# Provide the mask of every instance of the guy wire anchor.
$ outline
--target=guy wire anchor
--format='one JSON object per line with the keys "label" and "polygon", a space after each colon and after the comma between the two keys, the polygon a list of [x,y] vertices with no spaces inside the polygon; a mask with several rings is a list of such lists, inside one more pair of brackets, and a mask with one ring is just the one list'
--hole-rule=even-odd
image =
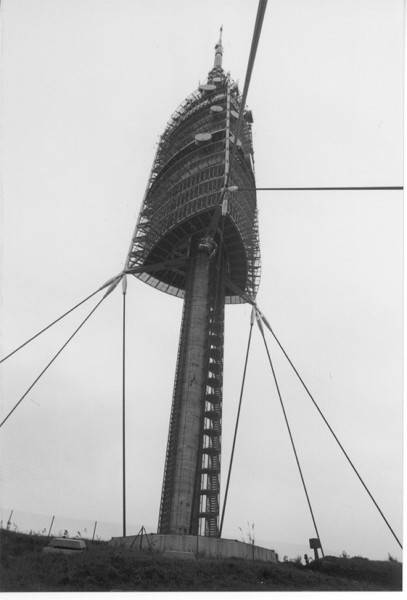
{"label": "guy wire anchor", "polygon": [[121,280],[122,282],[122,292],[124,296],[127,292],[127,277],[125,273],[123,273],[122,276]]}
{"label": "guy wire anchor", "polygon": [[227,213],[229,201],[229,193],[232,193],[238,191],[238,186],[234,185],[222,189],[223,199],[221,213],[224,217]]}
{"label": "guy wire anchor", "polygon": [[252,319],[254,318],[253,315],[254,312],[256,318],[257,324],[263,336],[264,334],[264,332],[262,320],[263,317],[260,310],[258,309],[256,305],[253,305],[252,312]]}
{"label": "guy wire anchor", "polygon": [[103,298],[107,297],[115,288],[123,277],[123,272],[107,280],[98,290],[99,291],[103,290],[104,288],[108,287],[108,288]]}
{"label": "guy wire anchor", "polygon": [[108,286],[111,280],[112,282],[103,297],[104,298],[106,298],[117,286],[125,274],[121,273],[107,282],[103,287],[106,287],[107,284]]}

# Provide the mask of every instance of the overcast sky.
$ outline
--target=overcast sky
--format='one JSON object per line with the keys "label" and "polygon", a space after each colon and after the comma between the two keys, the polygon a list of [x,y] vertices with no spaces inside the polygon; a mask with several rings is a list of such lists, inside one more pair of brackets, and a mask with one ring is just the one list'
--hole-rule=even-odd
{"label": "overcast sky", "polygon": [[[1,216],[1,356],[122,269],[160,134],[174,109],[208,75],[220,24],[224,26],[224,68],[243,84],[257,4],[254,0],[71,0],[3,0],[1,62],[2,211]],[[398,535],[402,531],[402,192],[258,192],[263,276],[258,301]],[[248,100],[254,116],[253,130],[257,185],[262,186],[359,186],[402,185],[403,0],[269,0]],[[121,515],[121,295],[119,289],[109,297],[1,430],[2,462],[2,508],[31,513],[113,522],[119,536]],[[308,538],[315,536],[261,339],[255,330],[223,537],[238,538],[247,521],[255,523],[256,541],[287,555],[308,552]],[[128,332],[127,433],[129,534],[143,525],[154,531],[157,524],[182,303],[131,277],[128,288]],[[400,554],[397,545],[273,342],[269,342],[326,554],[346,552],[378,559]],[[1,416],[5,415],[91,307],[93,300],[1,366]],[[251,310],[246,305],[226,307],[222,494],[229,457]]]}

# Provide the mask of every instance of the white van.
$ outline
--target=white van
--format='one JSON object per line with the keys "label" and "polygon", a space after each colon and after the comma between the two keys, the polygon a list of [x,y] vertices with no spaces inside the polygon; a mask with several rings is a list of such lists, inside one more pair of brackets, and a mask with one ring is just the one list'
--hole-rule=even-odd
{"label": "white van", "polygon": [[86,542],[81,539],[66,538],[62,537],[60,538],[53,538],[46,547],[43,548],[43,552],[50,553],[61,553],[70,554],[83,552],[86,548]]}

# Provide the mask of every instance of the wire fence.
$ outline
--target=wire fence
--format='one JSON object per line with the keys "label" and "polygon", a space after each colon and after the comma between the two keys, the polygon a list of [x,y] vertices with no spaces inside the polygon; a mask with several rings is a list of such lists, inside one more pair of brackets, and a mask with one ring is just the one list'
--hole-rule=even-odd
{"label": "wire fence", "polygon": [[[0,507],[0,529],[29,534],[51,537],[62,537],[79,538],[97,541],[105,541],[109,540],[113,537],[122,537],[122,523],[118,522],[112,522],[95,519],[82,519],[53,514],[43,514],[33,513],[5,507]],[[141,523],[135,524],[127,524],[127,535],[137,534],[143,524]],[[145,527],[150,532],[156,529],[152,527]]]}

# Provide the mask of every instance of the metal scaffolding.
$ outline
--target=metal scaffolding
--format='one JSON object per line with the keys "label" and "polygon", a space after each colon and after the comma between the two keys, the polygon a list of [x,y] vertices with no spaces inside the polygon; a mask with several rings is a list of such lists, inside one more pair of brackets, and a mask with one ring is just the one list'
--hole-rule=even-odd
{"label": "metal scaffolding", "polygon": [[[191,236],[205,231],[215,208],[219,203],[224,185],[226,150],[229,140],[233,142],[241,100],[238,86],[217,66],[210,72],[207,83],[202,85],[181,104],[173,115],[160,139],[128,258],[127,269],[160,262],[179,256],[187,257]],[[246,110],[233,158],[228,187],[250,188],[251,191],[236,193],[232,191],[227,192],[228,201],[224,227],[224,246],[229,277],[244,291],[254,297],[258,288],[260,277],[260,256],[257,221],[257,217],[251,125],[253,119],[250,111]],[[136,275],[145,282],[169,294],[184,297],[185,289],[186,271],[166,269],[151,276],[147,271]],[[242,299],[227,288],[225,296],[225,303],[240,303]],[[230,92],[230,105],[227,110],[228,88]],[[228,118],[231,123],[227,129]]]}

